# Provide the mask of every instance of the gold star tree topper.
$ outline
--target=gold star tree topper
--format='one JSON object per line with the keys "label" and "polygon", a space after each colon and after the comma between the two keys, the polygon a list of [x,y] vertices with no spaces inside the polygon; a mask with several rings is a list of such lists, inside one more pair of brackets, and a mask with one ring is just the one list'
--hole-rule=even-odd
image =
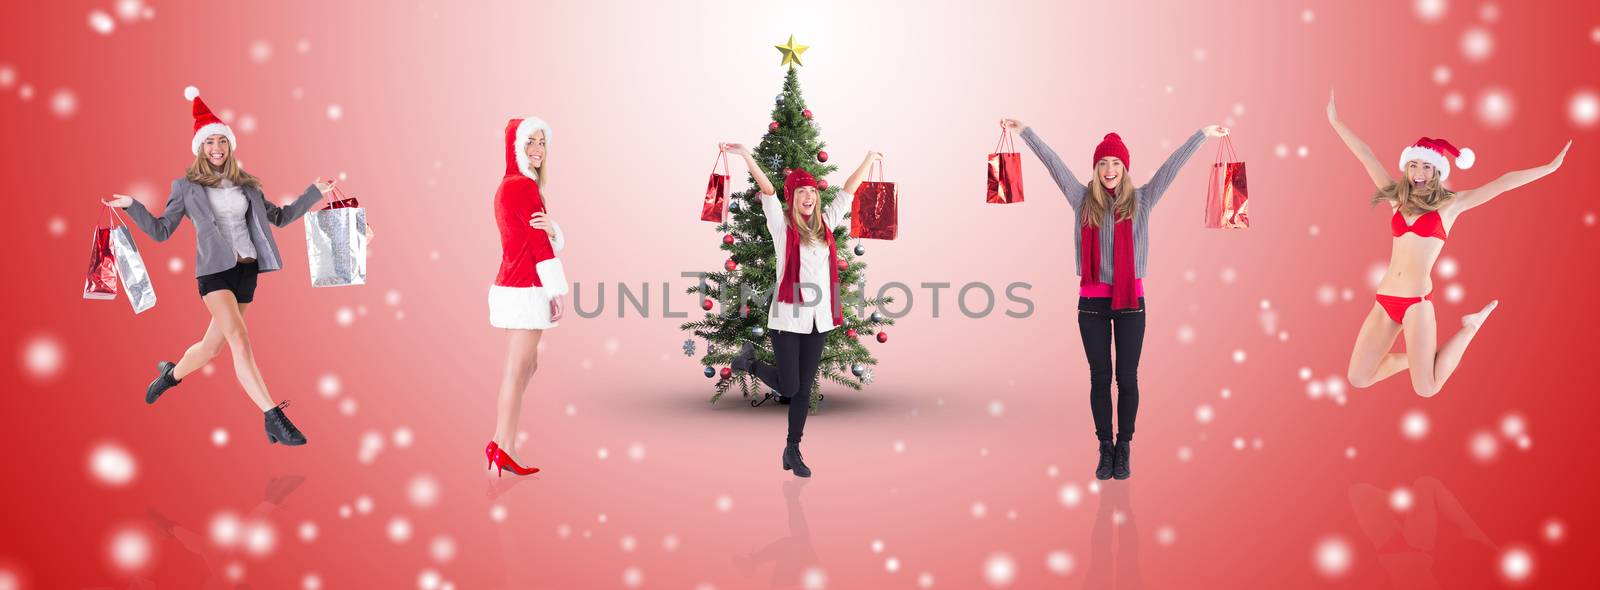
{"label": "gold star tree topper", "polygon": [[774,46],[783,54],[783,59],[781,65],[790,65],[791,63],[804,66],[800,55],[810,47],[808,45],[796,45],[793,35],[791,35],[786,44]]}

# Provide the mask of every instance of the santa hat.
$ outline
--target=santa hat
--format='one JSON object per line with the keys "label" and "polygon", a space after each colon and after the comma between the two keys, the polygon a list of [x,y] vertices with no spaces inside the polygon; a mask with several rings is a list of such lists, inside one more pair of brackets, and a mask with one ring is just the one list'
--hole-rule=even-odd
{"label": "santa hat", "polygon": [[1457,148],[1446,140],[1424,137],[1402,151],[1399,166],[1403,173],[1408,162],[1419,160],[1432,165],[1438,170],[1440,182],[1444,182],[1450,174],[1451,166],[1446,154],[1454,158],[1457,166],[1462,169],[1469,169],[1474,165],[1475,157],[1473,150],[1466,148]]}
{"label": "santa hat", "polygon": [[1110,156],[1120,158],[1126,170],[1131,170],[1131,162],[1128,149],[1118,134],[1114,132],[1106,134],[1094,153],[1094,164],[1104,157]]}
{"label": "santa hat", "polygon": [[539,118],[530,116],[525,118],[518,124],[515,141],[514,150],[519,169],[531,179],[538,180],[537,170],[533,167],[526,153],[526,146],[532,139],[533,134],[538,131],[543,131],[547,150],[552,140],[552,130],[546,122]]}
{"label": "santa hat", "polygon": [[813,176],[803,169],[796,168],[791,170],[789,174],[785,176],[784,183],[784,202],[789,203],[792,207],[793,194],[798,188],[807,187],[817,188],[818,184],[816,180]]}
{"label": "santa hat", "polygon": [[194,133],[192,139],[191,150],[196,156],[207,138],[213,135],[221,135],[227,138],[231,149],[237,149],[237,141],[232,129],[220,120],[199,97],[200,90],[194,86],[187,86],[184,91],[184,99],[192,101],[192,108],[194,120]]}

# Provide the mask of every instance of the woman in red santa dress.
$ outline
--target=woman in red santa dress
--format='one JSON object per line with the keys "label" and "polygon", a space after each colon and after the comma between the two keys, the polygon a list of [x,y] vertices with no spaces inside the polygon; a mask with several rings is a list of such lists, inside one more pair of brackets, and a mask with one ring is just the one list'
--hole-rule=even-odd
{"label": "woman in red santa dress", "polygon": [[550,126],[538,117],[511,119],[505,130],[506,170],[495,197],[495,215],[502,243],[502,258],[499,271],[488,296],[490,325],[507,330],[509,349],[498,397],[495,431],[485,450],[488,464],[500,474],[507,470],[521,476],[539,472],[515,455],[517,427],[523,396],[537,368],[538,349],[545,330],[556,327],[564,314],[564,296],[569,290],[561,260],[555,254],[564,248],[564,234],[548,214],[544,191],[549,185],[548,150],[552,134]]}

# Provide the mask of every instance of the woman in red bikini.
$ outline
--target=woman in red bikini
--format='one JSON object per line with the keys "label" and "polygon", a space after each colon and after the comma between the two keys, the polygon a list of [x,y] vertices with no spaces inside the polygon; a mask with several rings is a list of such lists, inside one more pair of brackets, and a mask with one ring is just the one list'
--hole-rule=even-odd
{"label": "woman in red bikini", "polygon": [[[1552,173],[1561,166],[1571,142],[1547,165],[1506,174],[1480,187],[1457,192],[1443,188],[1451,170],[1448,154],[1462,170],[1471,167],[1475,158],[1471,149],[1458,149],[1445,140],[1424,137],[1402,151],[1399,165],[1404,177],[1396,181],[1379,161],[1370,148],[1339,119],[1331,93],[1326,113],[1332,126],[1364,167],[1378,189],[1371,203],[1386,203],[1394,208],[1390,224],[1394,241],[1388,269],[1377,289],[1376,302],[1358,334],[1348,369],[1348,381],[1355,387],[1363,389],[1409,368],[1414,391],[1425,398],[1437,394],[1458,365],[1472,339],[1499,301],[1494,299],[1477,312],[1463,316],[1461,329],[1441,346],[1437,341],[1437,325],[1431,294],[1431,271],[1458,216],[1504,193]],[[1397,335],[1405,334],[1406,353],[1390,352]]]}

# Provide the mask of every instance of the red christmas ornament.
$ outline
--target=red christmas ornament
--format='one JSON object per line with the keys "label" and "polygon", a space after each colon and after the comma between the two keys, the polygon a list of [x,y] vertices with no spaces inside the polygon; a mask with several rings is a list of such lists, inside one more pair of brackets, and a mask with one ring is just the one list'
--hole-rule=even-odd
{"label": "red christmas ornament", "polygon": [[784,177],[786,177],[792,172],[792,168],[785,167],[782,172]]}
{"label": "red christmas ornament", "polygon": [[726,234],[723,238],[723,243],[727,245],[733,245],[735,242],[735,237],[731,234]]}
{"label": "red christmas ornament", "polygon": [[725,379],[730,378],[732,374],[732,370],[728,367],[721,368],[721,377]]}
{"label": "red christmas ornament", "polygon": [[747,317],[749,314],[749,310],[748,306],[741,305],[740,312],[740,317]]}
{"label": "red christmas ornament", "polygon": [[735,271],[739,265],[731,258],[725,262],[725,269],[730,272]]}
{"label": "red christmas ornament", "polygon": [[848,264],[845,260],[841,258],[836,260],[837,264],[838,270],[843,271],[847,269]]}
{"label": "red christmas ornament", "polygon": [[883,343],[887,342],[888,336],[886,332],[879,331],[876,337],[878,342]]}
{"label": "red christmas ornament", "polygon": [[779,130],[780,126],[779,122],[774,121],[769,124],[769,131],[775,132]]}
{"label": "red christmas ornament", "polygon": [[818,162],[827,162],[828,158],[828,155],[826,151],[819,151],[817,155]]}
{"label": "red christmas ornament", "polygon": [[818,187],[820,191],[824,191],[828,189],[828,182],[824,179],[818,179]]}
{"label": "red christmas ornament", "polygon": [[713,301],[709,298],[705,298],[702,303],[703,310],[710,311],[713,306]]}
{"label": "red christmas ornament", "polygon": [[813,115],[811,109],[805,109],[801,112],[803,117],[808,120],[812,119]]}
{"label": "red christmas ornament", "polygon": [[847,329],[846,333],[847,337],[853,338],[857,338],[858,334],[855,329]]}

